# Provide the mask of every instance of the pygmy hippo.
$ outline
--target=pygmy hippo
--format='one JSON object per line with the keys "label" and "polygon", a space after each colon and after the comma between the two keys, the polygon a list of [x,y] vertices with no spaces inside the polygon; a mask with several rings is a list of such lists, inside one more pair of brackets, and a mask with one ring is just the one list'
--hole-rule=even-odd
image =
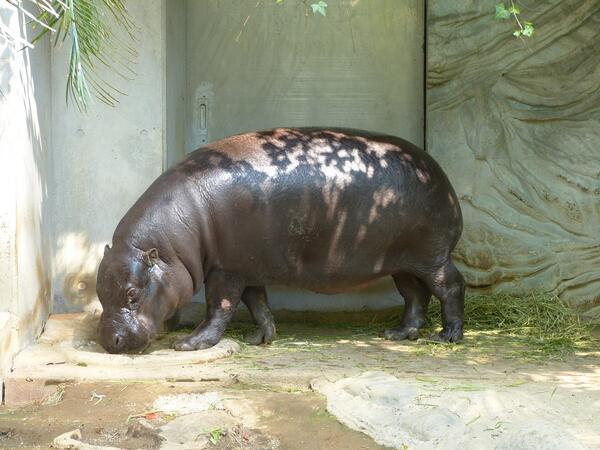
{"label": "pygmy hippo", "polygon": [[110,353],[142,352],[161,329],[161,324],[176,314],[204,284],[206,289],[206,317],[191,334],[173,342],[174,350],[206,349],[218,343],[241,300],[247,305],[258,329],[250,340],[254,345],[273,341],[275,329],[264,286],[276,284],[304,288],[321,293],[336,293],[368,284],[390,274],[406,303],[399,326],[385,330],[386,339],[416,339],[424,322],[432,293],[441,301],[443,328],[438,337],[442,341],[458,342],[463,337],[464,282],[450,255],[462,233],[462,217],[456,193],[441,168],[427,153],[399,137],[348,129],[284,128],[243,134],[220,140],[196,151],[158,177],[120,221],[112,238],[112,248],[107,245],[97,275],[97,294],[104,308],[99,327],[100,344]]}

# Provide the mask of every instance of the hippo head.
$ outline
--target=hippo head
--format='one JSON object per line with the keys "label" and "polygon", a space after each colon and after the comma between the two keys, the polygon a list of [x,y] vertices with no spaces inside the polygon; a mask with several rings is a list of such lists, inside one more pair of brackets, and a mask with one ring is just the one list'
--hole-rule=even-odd
{"label": "hippo head", "polygon": [[100,344],[110,353],[140,353],[144,351],[161,328],[162,323],[175,313],[181,297],[174,268],[160,259],[156,248],[143,250],[130,246],[106,247],[103,258],[98,269],[97,282],[97,293],[103,308],[98,330]]}

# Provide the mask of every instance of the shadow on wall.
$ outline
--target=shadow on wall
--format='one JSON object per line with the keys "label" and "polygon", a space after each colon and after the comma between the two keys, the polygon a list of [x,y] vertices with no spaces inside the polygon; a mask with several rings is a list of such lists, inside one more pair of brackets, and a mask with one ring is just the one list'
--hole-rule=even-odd
{"label": "shadow on wall", "polygon": [[[13,77],[13,68],[10,62],[13,56],[14,48],[8,41],[1,37],[0,38],[0,100],[2,102],[6,101],[10,93],[11,87],[11,81]],[[5,23],[10,22],[12,13],[11,11],[4,10],[0,10],[0,20]]]}
{"label": "shadow on wall", "polygon": [[[2,193],[0,204],[0,259],[3,278],[0,288],[0,310],[9,312],[11,329],[7,342],[2,342],[2,360],[0,366],[8,362],[4,359],[9,357],[38,335],[49,312],[51,300],[50,263],[49,245],[52,233],[49,226],[48,185],[50,135],[50,59],[48,42],[40,42],[35,50],[22,50],[0,37],[1,68],[0,73],[0,186]],[[0,6],[0,19],[5,27],[17,34],[32,36],[31,31],[26,29],[26,19],[11,5],[6,3]]]}
{"label": "shadow on wall", "polygon": [[[21,51],[24,63],[24,70],[19,74],[20,82],[24,89],[23,104],[26,116],[27,131],[33,154],[33,160],[27,158],[24,162],[28,177],[20,179],[23,184],[17,208],[17,245],[19,256],[20,279],[26,279],[22,273],[35,273],[36,282],[31,286],[36,292],[22,286],[28,302],[36,302],[30,318],[25,318],[22,322],[27,324],[45,321],[51,309],[51,267],[50,244],[52,237],[48,183],[50,171],[51,127],[51,100],[49,43],[47,38],[44,42],[40,42],[33,51]],[[24,25],[28,22],[20,15],[21,28],[30,40],[36,34]],[[31,330],[28,337],[32,339],[36,337],[38,330]],[[34,260],[36,271],[29,271]]]}
{"label": "shadow on wall", "polygon": [[102,309],[96,297],[96,273],[98,264],[103,254],[104,243],[90,243],[84,233],[71,232],[63,235],[57,239],[57,249],[54,262],[54,271],[55,279],[64,280],[63,286],[55,286],[53,309],[63,312],[92,311]]}

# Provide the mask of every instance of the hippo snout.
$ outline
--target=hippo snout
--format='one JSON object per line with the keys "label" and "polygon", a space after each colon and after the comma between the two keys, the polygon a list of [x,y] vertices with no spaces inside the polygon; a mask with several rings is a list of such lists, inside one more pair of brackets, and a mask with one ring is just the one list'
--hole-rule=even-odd
{"label": "hippo snout", "polygon": [[99,342],[106,351],[113,354],[126,353],[141,353],[147,348],[151,341],[152,337],[150,333],[137,323],[133,325],[125,325],[120,321],[112,319],[106,319],[103,317],[100,322],[98,329]]}

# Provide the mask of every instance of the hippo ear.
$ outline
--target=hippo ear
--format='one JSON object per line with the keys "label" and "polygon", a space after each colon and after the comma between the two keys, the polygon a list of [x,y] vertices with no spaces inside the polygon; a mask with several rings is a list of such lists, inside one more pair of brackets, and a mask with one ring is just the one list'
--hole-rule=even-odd
{"label": "hippo ear", "polygon": [[155,265],[158,261],[158,252],[156,248],[153,248],[149,250],[144,252],[143,251],[142,257],[143,261],[147,267],[151,267]]}
{"label": "hippo ear", "polygon": [[111,249],[110,248],[108,244],[106,246],[105,244],[104,251],[104,256],[106,256]]}

